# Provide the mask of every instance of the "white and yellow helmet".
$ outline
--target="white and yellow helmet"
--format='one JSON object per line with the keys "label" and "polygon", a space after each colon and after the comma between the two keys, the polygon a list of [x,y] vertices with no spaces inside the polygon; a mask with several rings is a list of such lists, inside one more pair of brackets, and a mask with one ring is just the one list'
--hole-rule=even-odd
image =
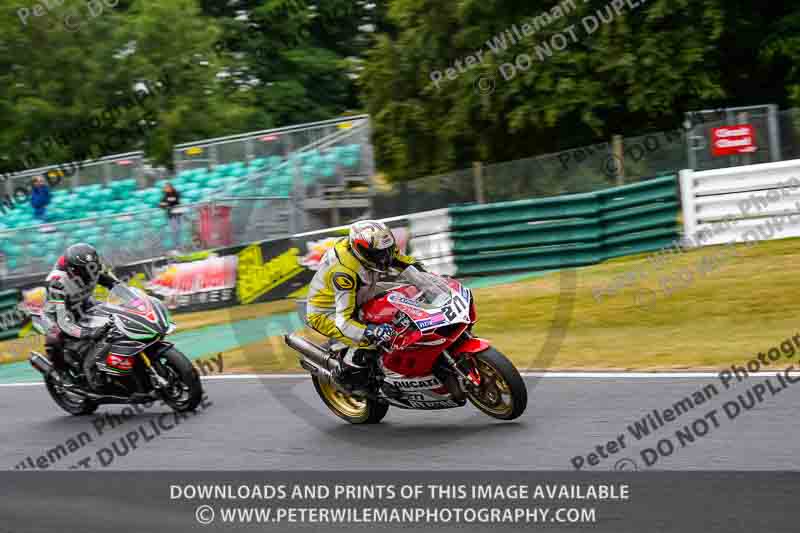
{"label": "white and yellow helmet", "polygon": [[396,244],[394,236],[386,224],[378,221],[366,220],[356,222],[351,225],[349,233],[349,243],[352,252],[365,268],[380,272],[388,272],[396,252]]}

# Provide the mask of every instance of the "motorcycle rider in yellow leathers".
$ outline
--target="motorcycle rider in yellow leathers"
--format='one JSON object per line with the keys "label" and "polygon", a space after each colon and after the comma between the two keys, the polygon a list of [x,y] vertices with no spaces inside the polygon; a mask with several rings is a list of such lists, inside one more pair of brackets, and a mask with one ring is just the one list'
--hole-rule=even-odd
{"label": "motorcycle rider in yellow leathers", "polygon": [[343,360],[345,375],[365,367],[367,358],[381,345],[391,341],[395,330],[388,324],[365,324],[358,319],[358,307],[371,297],[376,283],[382,275],[388,274],[392,268],[403,270],[411,265],[424,270],[413,257],[400,254],[393,234],[385,224],[378,221],[366,220],[356,222],[351,225],[348,237],[340,239],[324,256],[319,269],[311,282],[307,301],[306,320],[310,327],[335,342],[340,342],[349,347]]}

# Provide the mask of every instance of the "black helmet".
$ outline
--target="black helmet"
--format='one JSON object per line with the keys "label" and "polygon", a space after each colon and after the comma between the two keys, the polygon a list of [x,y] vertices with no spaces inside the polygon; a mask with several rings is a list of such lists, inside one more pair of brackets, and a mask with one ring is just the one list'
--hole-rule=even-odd
{"label": "black helmet", "polygon": [[101,266],[101,260],[97,251],[93,246],[85,243],[80,243],[69,246],[64,255],[66,270],[71,276],[81,279],[83,283],[88,285],[96,283],[99,277]]}

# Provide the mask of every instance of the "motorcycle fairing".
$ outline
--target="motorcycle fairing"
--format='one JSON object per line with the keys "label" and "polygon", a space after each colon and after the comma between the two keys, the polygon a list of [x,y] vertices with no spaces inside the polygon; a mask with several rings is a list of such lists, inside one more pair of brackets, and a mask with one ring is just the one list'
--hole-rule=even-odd
{"label": "motorcycle fairing", "polygon": [[451,297],[447,304],[438,307],[409,298],[398,292],[391,293],[386,297],[386,301],[400,311],[404,313],[414,322],[418,329],[425,333],[440,327],[456,323],[470,323],[470,316],[471,292],[456,281],[451,279],[450,287]]}
{"label": "motorcycle fairing", "polygon": [[409,377],[398,373],[384,367],[384,378],[381,396],[394,406],[407,409],[443,409],[463,406],[464,402],[456,401],[446,387],[437,377],[432,374],[414,377]]}

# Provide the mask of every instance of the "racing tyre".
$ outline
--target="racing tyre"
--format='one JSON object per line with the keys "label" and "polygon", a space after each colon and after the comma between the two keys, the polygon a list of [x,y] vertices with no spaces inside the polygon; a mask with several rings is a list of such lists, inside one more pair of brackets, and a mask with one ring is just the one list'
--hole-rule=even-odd
{"label": "racing tyre", "polygon": [[312,381],[317,392],[328,408],[339,417],[353,424],[375,424],[380,422],[388,412],[389,404],[369,399],[360,399],[341,392],[337,387],[327,380],[312,376]]}
{"label": "racing tyre", "polygon": [[46,388],[53,399],[62,409],[71,414],[77,416],[83,416],[92,414],[98,409],[99,405],[91,400],[85,398],[81,398],[76,395],[72,395],[58,388],[54,383],[52,379],[46,379]]}
{"label": "racing tyre", "polygon": [[169,382],[169,386],[162,395],[164,402],[176,412],[185,412],[194,411],[202,401],[203,389],[199,374],[187,357],[176,349],[171,348],[159,356],[160,374]]}
{"label": "racing tyre", "polygon": [[479,387],[467,390],[467,397],[473,405],[486,414],[495,418],[505,420],[512,420],[522,415],[527,405],[527,390],[524,381],[515,367],[503,354],[493,348],[474,354],[476,362],[476,370],[480,373],[481,383]]}

